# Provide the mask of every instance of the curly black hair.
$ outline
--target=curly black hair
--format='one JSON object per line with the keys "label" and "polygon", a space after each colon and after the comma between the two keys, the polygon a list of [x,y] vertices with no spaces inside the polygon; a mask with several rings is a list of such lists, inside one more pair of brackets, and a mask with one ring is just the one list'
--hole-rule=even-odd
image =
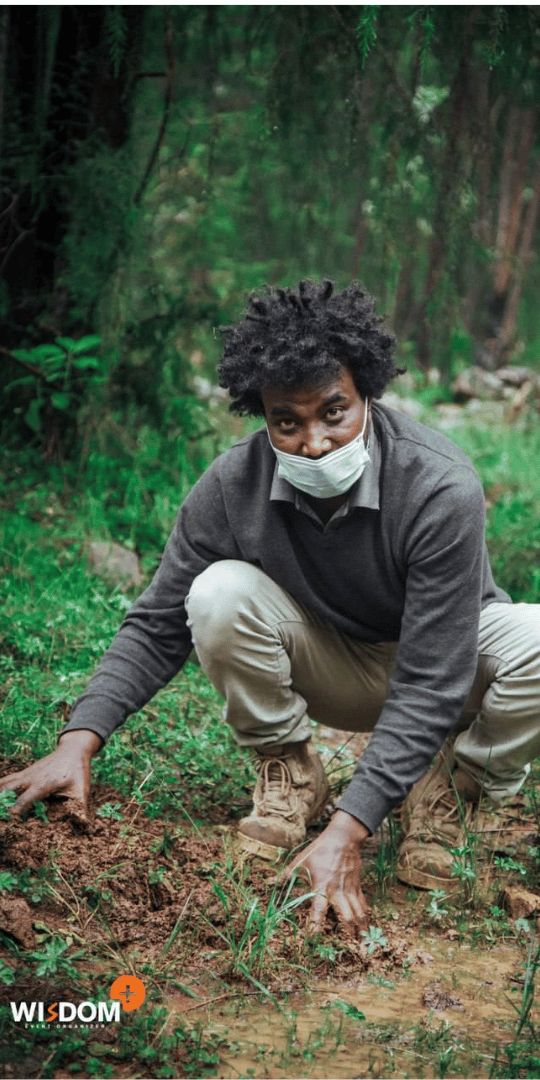
{"label": "curly black hair", "polygon": [[374,300],[358,282],[353,282],[340,292],[334,292],[334,283],[326,278],[321,284],[303,279],[296,289],[265,286],[262,295],[252,294],[242,320],[235,326],[221,329],[227,340],[218,370],[220,386],[228,389],[231,396],[231,412],[256,416],[264,415],[261,393],[266,386],[273,385],[292,388],[319,383],[338,375],[342,366],[347,367],[362,398],[380,397],[389,381],[405,370],[394,365],[395,336],[380,328],[383,317],[374,313]]}

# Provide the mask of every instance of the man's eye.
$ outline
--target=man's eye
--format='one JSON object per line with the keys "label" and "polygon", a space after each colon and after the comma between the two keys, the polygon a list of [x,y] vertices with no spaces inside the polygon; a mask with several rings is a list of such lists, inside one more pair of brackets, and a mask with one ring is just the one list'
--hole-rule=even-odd
{"label": "man's eye", "polygon": [[285,432],[289,432],[294,430],[295,424],[294,420],[290,419],[283,419],[279,421],[278,427],[280,431]]}
{"label": "man's eye", "polygon": [[342,407],[335,406],[327,410],[327,417],[331,420],[340,418],[343,414],[344,411]]}

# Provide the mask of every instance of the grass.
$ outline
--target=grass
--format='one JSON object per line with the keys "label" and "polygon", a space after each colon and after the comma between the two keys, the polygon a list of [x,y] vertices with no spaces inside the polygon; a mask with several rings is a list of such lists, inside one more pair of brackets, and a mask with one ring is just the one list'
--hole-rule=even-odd
{"label": "grass", "polygon": [[[16,989],[49,1002],[68,991],[77,1001],[107,995],[112,978],[128,970],[141,972],[149,991],[146,1010],[125,1016],[112,1042],[106,1033],[15,1030],[8,1005],[0,1005],[0,1075],[7,1075],[10,1061],[39,1061],[33,1075],[116,1076],[200,1076],[215,1075],[220,1054],[234,1041],[198,1007],[217,998],[242,1010],[252,1001],[278,1011],[287,1038],[272,1058],[277,1068],[308,1077],[318,1060],[337,1054],[343,1040],[370,1043],[371,1075],[398,1075],[399,1061],[411,1076],[420,1065],[438,1076],[466,1076],[462,1040],[441,1020],[425,1026],[369,1024],[360,1010],[327,1014],[303,1040],[286,990],[310,987],[317,978],[351,979],[364,970],[385,992],[391,979],[410,978],[406,965],[398,968],[393,952],[393,873],[400,832],[392,819],[367,875],[374,902],[374,921],[359,943],[347,943],[339,933],[305,937],[301,893],[266,878],[254,881],[234,864],[226,848],[202,861],[198,877],[207,884],[206,900],[197,907],[184,886],[187,870],[178,855],[178,836],[204,836],[208,825],[240,817],[249,805],[255,776],[251,760],[236,745],[221,717],[222,702],[194,662],[110,741],[93,763],[93,779],[103,792],[97,814],[112,856],[108,871],[82,889],[62,870],[58,851],[36,867],[1,869],[0,896],[25,899],[34,916],[39,941],[31,950],[16,945],[8,933],[1,934],[0,982],[6,1003]],[[113,636],[133,596],[87,573],[84,551],[89,538],[111,537],[137,547],[148,575],[155,567],[184,489],[195,478],[178,457],[167,471],[154,460],[164,449],[147,440],[137,469],[122,494],[125,473],[116,474],[105,458],[91,462],[93,484],[84,499],[73,477],[53,467],[46,472],[24,455],[7,459],[3,475],[0,596],[0,753],[20,766],[51,751],[69,710]],[[540,957],[533,926],[518,928],[498,905],[497,880],[537,887],[539,851],[499,854],[494,861],[495,884],[488,890],[475,863],[473,841],[456,854],[456,869],[463,886],[463,908],[457,910],[441,891],[416,898],[418,933],[452,933],[478,950],[511,942],[523,958],[514,1025],[491,1053],[491,1076],[540,1076],[534,994]],[[538,600],[540,474],[537,469],[540,435],[534,429],[493,431],[470,428],[454,434],[480,471],[489,501],[487,536],[497,581],[517,600]],[[152,952],[146,943],[125,951],[110,916],[128,882],[124,857],[112,858],[120,843],[128,844],[149,902],[158,908],[169,888],[182,898],[163,944]],[[174,991],[193,1001],[192,1012],[173,1019],[167,1002]],[[137,851],[144,820],[157,830],[147,853]],[[0,826],[9,817],[10,794],[0,797]],[[48,807],[37,808],[38,819],[46,829]],[[537,784],[529,790],[532,809],[538,805]],[[201,981],[188,976],[196,962]]]}

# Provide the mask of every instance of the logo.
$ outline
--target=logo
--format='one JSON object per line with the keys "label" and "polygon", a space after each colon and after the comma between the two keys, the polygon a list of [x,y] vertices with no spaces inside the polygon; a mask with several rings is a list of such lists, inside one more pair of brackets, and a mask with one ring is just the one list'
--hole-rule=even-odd
{"label": "logo", "polygon": [[134,976],[121,976],[113,982],[110,991],[110,997],[113,999],[120,999],[122,1003],[122,1007],[124,1011],[132,1011],[138,1008],[145,1000],[145,987],[141,980]]}
{"label": "logo", "polygon": [[113,983],[110,989],[110,1001],[101,1001],[97,1002],[85,1001],[78,1003],[67,1001],[57,1001],[51,1004],[41,1001],[30,1001],[10,1002],[13,1019],[16,1023],[24,1023],[26,1027],[43,1027],[55,1023],[57,1028],[66,1025],[73,1027],[83,1027],[103,1026],[107,1023],[120,1021],[120,1007],[124,1011],[132,1011],[140,1007],[144,1001],[146,994],[143,982],[135,976],[120,976]]}

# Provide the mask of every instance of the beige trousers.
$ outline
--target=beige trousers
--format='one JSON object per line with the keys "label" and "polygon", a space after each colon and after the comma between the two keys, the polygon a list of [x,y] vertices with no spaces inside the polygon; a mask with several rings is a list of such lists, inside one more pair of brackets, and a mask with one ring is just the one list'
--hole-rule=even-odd
{"label": "beige trousers", "polygon": [[[310,718],[340,730],[372,731],[388,693],[388,682],[393,670],[397,643],[364,644],[344,635],[304,608],[256,566],[239,561],[225,560],[213,564],[194,580],[186,604],[189,625],[199,660],[208,677],[226,701],[225,715],[241,745],[257,747],[304,740],[312,733]],[[540,605],[493,603],[481,614],[476,677],[461,717],[455,752],[459,766],[475,778],[496,802],[518,791],[530,770],[529,762],[540,753]]]}

